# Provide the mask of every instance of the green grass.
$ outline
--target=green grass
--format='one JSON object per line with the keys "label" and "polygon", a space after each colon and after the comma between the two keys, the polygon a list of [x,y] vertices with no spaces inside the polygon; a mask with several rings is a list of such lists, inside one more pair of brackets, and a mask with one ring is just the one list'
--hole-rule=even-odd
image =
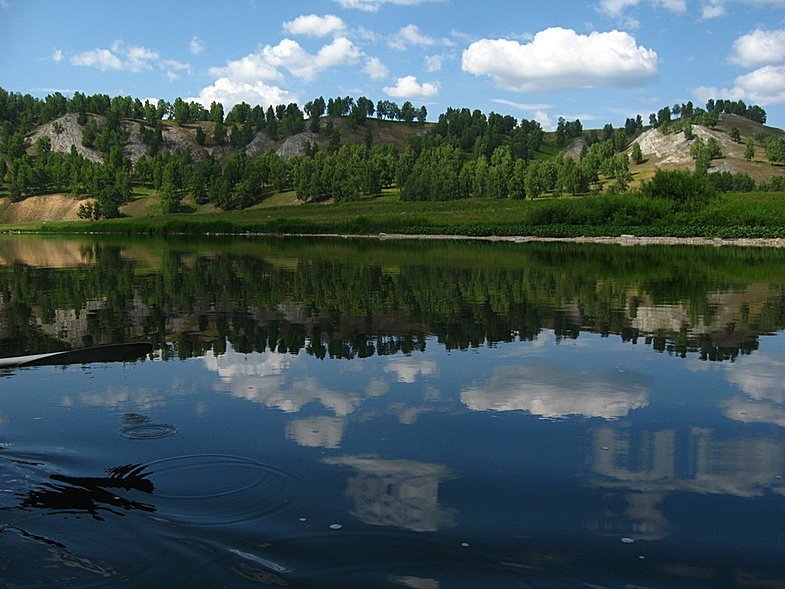
{"label": "green grass", "polygon": [[400,202],[396,191],[391,190],[376,198],[347,203],[257,207],[240,211],[159,215],[92,222],[30,223],[4,226],[6,230],[76,233],[97,232],[128,234],[160,234],[241,233],[245,232],[278,233],[373,234],[383,233],[468,235],[472,236],[509,235],[561,236],[615,236],[626,234],[657,236],[763,237],[785,237],[785,193],[755,193],[728,195],[719,198],[697,213],[674,212],[669,202],[649,199],[633,194],[538,199],[534,201],[497,200],[479,198],[441,202]]}

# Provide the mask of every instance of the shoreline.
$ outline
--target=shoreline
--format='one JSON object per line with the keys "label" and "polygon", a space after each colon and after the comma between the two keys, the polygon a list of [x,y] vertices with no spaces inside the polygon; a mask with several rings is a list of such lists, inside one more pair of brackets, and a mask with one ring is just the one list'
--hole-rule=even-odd
{"label": "shoreline", "polygon": [[[617,236],[587,236],[565,237],[527,236],[502,236],[498,235],[478,236],[451,234],[421,234],[387,233],[382,232],[369,234],[331,233],[279,233],[248,231],[231,232],[218,232],[196,234],[185,232],[169,232],[168,236],[185,237],[203,236],[208,237],[228,236],[233,237],[286,237],[356,239],[379,240],[470,241],[529,243],[574,243],[631,246],[663,245],[688,246],[785,248],[785,238],[740,238],[694,237],[640,236],[628,234]],[[0,234],[13,235],[67,236],[90,235],[120,236],[124,234],[109,231],[63,232],[8,230],[0,230]],[[126,233],[125,237],[135,237]]]}
{"label": "shoreline", "polygon": [[[520,243],[543,242],[601,244],[629,246],[664,245],[715,246],[785,248],[785,238],[731,238],[727,239],[703,237],[654,237],[627,235],[613,236],[548,237],[528,236],[475,236],[444,234],[395,234],[391,233],[365,234],[281,234],[285,237],[306,237],[329,238],[395,240],[424,240],[508,242]],[[247,232],[246,233],[225,235],[247,235],[270,236],[275,234]]]}

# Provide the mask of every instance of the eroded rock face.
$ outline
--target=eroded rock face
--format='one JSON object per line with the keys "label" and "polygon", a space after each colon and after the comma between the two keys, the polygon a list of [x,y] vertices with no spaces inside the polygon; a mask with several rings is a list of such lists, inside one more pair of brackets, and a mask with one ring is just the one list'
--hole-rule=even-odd
{"label": "eroded rock face", "polygon": [[[63,153],[69,153],[72,145],[77,152],[85,158],[94,162],[103,162],[103,157],[100,152],[82,145],[82,126],[77,123],[77,113],[68,113],[63,116],[38,128],[29,138],[30,145],[34,146],[38,139],[45,136],[50,139],[52,151]],[[59,125],[60,131],[56,131]]]}
{"label": "eroded rock face", "polygon": [[317,142],[318,135],[308,132],[304,132],[286,138],[281,146],[275,152],[281,157],[287,159],[291,157],[301,156],[305,154],[308,144]]}

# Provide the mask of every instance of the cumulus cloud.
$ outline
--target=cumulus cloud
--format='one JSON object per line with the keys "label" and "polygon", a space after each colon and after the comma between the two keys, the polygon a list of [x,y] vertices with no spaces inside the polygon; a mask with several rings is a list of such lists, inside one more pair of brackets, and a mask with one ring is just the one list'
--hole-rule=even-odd
{"label": "cumulus cloud", "polygon": [[708,87],[704,86],[696,88],[692,91],[697,99],[703,101],[720,96],[735,100],[742,100],[762,105],[785,104],[785,64],[776,66],[765,66],[736,78],[732,87],[726,88]]}
{"label": "cumulus cloud", "polygon": [[409,47],[414,46],[428,47],[433,45],[437,42],[432,38],[422,34],[418,26],[413,24],[409,24],[401,29],[395,34],[390,37],[388,44],[391,48],[398,50],[405,50]]}
{"label": "cumulus cloud", "polygon": [[189,50],[191,54],[195,55],[199,55],[203,53],[205,49],[205,44],[199,37],[193,36],[189,42]]}
{"label": "cumulus cloud", "polygon": [[428,2],[442,2],[445,0],[333,0],[336,2],[343,8],[352,9],[356,9],[368,12],[377,12],[384,5],[388,4],[408,6],[418,5]]}
{"label": "cumulus cloud", "polygon": [[343,32],[346,28],[344,21],[340,18],[334,15],[319,16],[315,14],[311,14],[298,17],[291,21],[287,21],[282,25],[285,32],[291,35],[301,35],[317,37],[324,37]]}
{"label": "cumulus cloud", "polygon": [[417,82],[417,78],[412,75],[398,78],[394,86],[383,87],[383,91],[387,94],[393,97],[413,99],[425,99],[434,97],[439,93],[438,85],[425,82],[421,84]]}
{"label": "cumulus cloud", "polygon": [[59,49],[57,49],[53,51],[51,58],[56,62],[60,62],[64,59],[63,51]]}
{"label": "cumulus cloud", "polygon": [[283,80],[283,75],[274,67],[269,63],[261,51],[249,54],[239,59],[228,61],[225,66],[217,67],[213,67],[209,69],[209,75],[216,77],[225,77],[230,79],[235,82],[239,82],[254,83],[258,81],[267,82],[279,82]]}
{"label": "cumulus cloud", "polygon": [[465,72],[492,77],[497,86],[509,90],[521,92],[550,92],[580,88],[639,85],[656,78],[658,58],[655,51],[637,45],[635,38],[625,32],[617,31],[581,35],[570,29],[548,28],[536,34],[531,43],[523,44],[513,40],[501,39],[484,39],[471,44],[463,53],[462,67]]}
{"label": "cumulus cloud", "polygon": [[755,67],[782,63],[785,59],[785,29],[766,31],[758,29],[740,37],[733,43],[733,53],[730,58],[731,62],[747,67]]}
{"label": "cumulus cloud", "polygon": [[221,77],[211,85],[202,89],[198,96],[189,98],[186,100],[198,102],[208,108],[213,101],[221,103],[228,109],[241,102],[245,102],[249,104],[272,105],[285,104],[299,101],[299,96],[275,85],[269,85],[262,81],[257,81],[252,83],[240,81],[234,81],[226,77]]}
{"label": "cumulus cloud", "polygon": [[329,44],[324,46],[315,54],[310,54],[306,51],[295,41],[288,39],[284,39],[277,45],[264,47],[261,51],[261,55],[266,63],[274,67],[282,67],[290,71],[293,75],[306,81],[313,81],[321,71],[338,66],[355,64],[363,54],[351,41],[344,37],[339,37]]}
{"label": "cumulus cloud", "polygon": [[390,72],[389,68],[377,57],[373,57],[368,59],[362,71],[372,79],[378,81],[385,80],[388,76]]}

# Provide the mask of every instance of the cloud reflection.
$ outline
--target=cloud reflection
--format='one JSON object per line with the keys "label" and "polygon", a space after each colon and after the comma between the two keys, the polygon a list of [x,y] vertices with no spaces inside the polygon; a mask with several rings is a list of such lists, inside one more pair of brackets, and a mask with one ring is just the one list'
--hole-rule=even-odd
{"label": "cloud reflection", "polygon": [[726,367],[727,379],[730,383],[737,385],[749,398],[738,397],[723,403],[724,414],[730,419],[746,423],[769,423],[785,427],[785,360],[781,356],[770,353],[759,353],[753,356],[746,356]]}
{"label": "cloud reflection", "polygon": [[631,372],[611,371],[591,373],[547,365],[505,366],[495,369],[491,377],[484,386],[477,386],[464,389],[461,393],[461,401],[470,409],[477,411],[507,411],[522,410],[547,418],[559,418],[574,415],[615,419],[625,416],[632,410],[646,407],[649,402],[650,379],[640,374]]}

